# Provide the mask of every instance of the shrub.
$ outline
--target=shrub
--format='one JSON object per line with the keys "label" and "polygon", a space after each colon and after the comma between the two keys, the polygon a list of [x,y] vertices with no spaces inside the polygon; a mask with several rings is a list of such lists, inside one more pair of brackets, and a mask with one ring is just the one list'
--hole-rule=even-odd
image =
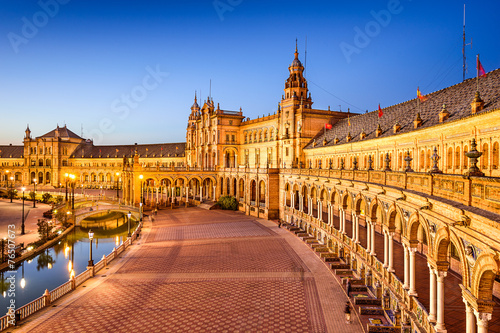
{"label": "shrub", "polygon": [[228,196],[230,195],[226,196],[223,196],[218,199],[218,205],[224,210],[237,210],[238,208],[238,203],[237,199],[233,196]]}
{"label": "shrub", "polygon": [[53,196],[49,193],[44,193],[42,196],[42,202],[44,203],[48,203],[49,201],[52,197]]}

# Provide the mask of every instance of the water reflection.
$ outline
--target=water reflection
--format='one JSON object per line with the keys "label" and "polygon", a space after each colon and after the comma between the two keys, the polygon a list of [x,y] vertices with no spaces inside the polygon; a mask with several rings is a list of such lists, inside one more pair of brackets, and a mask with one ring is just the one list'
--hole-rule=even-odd
{"label": "water reflection", "polygon": [[[76,276],[85,270],[88,263],[90,242],[88,236],[88,232],[91,227],[94,232],[93,253],[96,262],[100,260],[103,255],[107,255],[112,252],[113,248],[120,246],[127,237],[128,223],[122,223],[123,219],[116,225],[116,219],[113,219],[115,229],[100,221],[103,226],[99,227],[86,225],[81,227],[77,227],[67,236],[51,248],[46,250],[35,257],[22,263],[13,271],[5,271],[0,273],[0,285],[2,297],[0,297],[0,307],[5,309],[10,303],[11,299],[15,299],[16,309],[42,296],[46,288],[50,291],[69,280],[71,276]],[[136,228],[137,222],[131,221],[131,228]],[[13,285],[15,296],[8,291]]]}

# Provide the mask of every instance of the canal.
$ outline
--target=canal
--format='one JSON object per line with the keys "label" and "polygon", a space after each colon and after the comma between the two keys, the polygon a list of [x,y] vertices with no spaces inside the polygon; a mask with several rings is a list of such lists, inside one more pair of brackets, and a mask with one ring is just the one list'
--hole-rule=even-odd
{"label": "canal", "polygon": [[[90,242],[88,234],[90,228],[94,233],[92,244],[92,256],[95,264],[104,256],[110,253],[127,239],[128,225],[124,216],[117,216],[115,212],[108,216],[103,215],[82,221],[82,226],[75,227],[73,231],[51,248],[19,264],[15,271],[4,271],[0,273],[0,308],[5,310],[1,311],[0,317],[7,312],[7,308],[14,299],[16,309],[30,302],[43,295],[45,289],[51,290],[68,281],[72,272],[75,276],[86,270],[89,259]],[[137,227],[137,221],[131,221],[130,228],[132,232]]]}

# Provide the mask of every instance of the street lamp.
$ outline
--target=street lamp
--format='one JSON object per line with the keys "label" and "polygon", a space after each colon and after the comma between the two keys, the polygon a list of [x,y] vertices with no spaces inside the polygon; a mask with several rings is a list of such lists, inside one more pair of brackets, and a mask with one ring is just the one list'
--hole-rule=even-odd
{"label": "street lamp", "polygon": [[24,195],[25,189],[26,188],[22,187],[22,220],[21,231],[21,235],[24,235],[25,233],[25,222],[24,207],[24,203],[25,199]]}
{"label": "street lamp", "polygon": [[7,170],[5,172],[6,188],[8,188],[8,173],[11,171]]}
{"label": "street lamp", "polygon": [[130,211],[127,213],[128,221],[128,236],[130,239],[131,235],[130,228],[130,223],[131,215],[132,215]]}
{"label": "street lamp", "polygon": [[117,201],[119,198],[119,177],[120,173],[118,172],[116,172],[116,185]]}
{"label": "street lamp", "polygon": [[71,209],[74,210],[75,190],[75,180],[76,176],[72,174],[70,174],[69,177],[70,177],[71,195]]}
{"label": "street lamp", "polygon": [[140,189],[141,187],[140,196],[140,221],[142,221],[143,203],[143,183],[142,178],[143,180],[143,174],[139,175],[140,183]]}
{"label": "street lamp", "polygon": [[33,208],[36,208],[36,186],[37,182],[36,177],[34,180],[33,178],[34,186],[34,193],[33,204]]}
{"label": "street lamp", "polygon": [[88,234],[90,241],[90,248],[89,259],[88,266],[90,267],[94,266],[93,260],[92,257],[92,241],[94,236],[94,232],[91,230],[89,230]]}
{"label": "street lamp", "polygon": [[65,201],[68,202],[68,175],[69,177],[68,173],[65,173],[65,197]]}
{"label": "street lamp", "polygon": [[14,193],[13,193],[14,177],[12,176],[10,177],[11,183],[10,199],[10,203],[14,202],[13,201],[13,197]]}

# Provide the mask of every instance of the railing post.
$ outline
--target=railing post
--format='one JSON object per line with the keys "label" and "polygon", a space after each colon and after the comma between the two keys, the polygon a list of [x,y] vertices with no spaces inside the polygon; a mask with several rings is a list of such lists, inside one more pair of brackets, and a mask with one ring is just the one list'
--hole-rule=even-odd
{"label": "railing post", "polygon": [[71,283],[71,290],[75,290],[76,288],[76,284],[75,277],[73,274],[70,279]]}
{"label": "railing post", "polygon": [[46,289],[43,295],[43,296],[45,299],[45,307],[51,306],[50,305],[51,301],[50,296],[51,296],[49,291],[47,290],[49,289]]}
{"label": "railing post", "polygon": [[104,262],[104,267],[107,267],[107,260],[106,255],[103,254],[103,256],[101,260],[105,261]]}

